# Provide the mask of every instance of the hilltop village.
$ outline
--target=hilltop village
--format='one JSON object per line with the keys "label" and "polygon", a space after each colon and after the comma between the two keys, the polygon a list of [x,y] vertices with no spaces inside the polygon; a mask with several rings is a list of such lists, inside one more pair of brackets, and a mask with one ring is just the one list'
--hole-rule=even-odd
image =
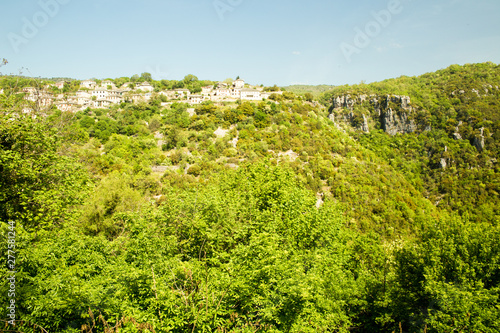
{"label": "hilltop village", "polygon": [[123,102],[136,103],[149,101],[154,93],[165,96],[163,105],[167,105],[177,101],[182,101],[194,105],[207,101],[220,102],[235,102],[239,100],[252,101],[261,101],[268,98],[273,94],[282,94],[282,91],[265,92],[263,87],[247,85],[243,79],[236,79],[232,83],[220,82],[214,85],[204,86],[198,94],[194,94],[188,89],[183,88],[168,90],[155,91],[155,87],[147,81],[139,83],[127,82],[118,87],[111,80],[104,80],[98,83],[94,80],[87,80],[81,81],[79,90],[71,94],[55,94],[49,90],[53,87],[62,90],[67,82],[63,81],[48,85],[41,89],[30,87],[23,88],[22,92],[26,94],[23,99],[36,103],[38,107],[49,107],[53,105],[60,110],[76,112],[88,108],[107,108],[114,104],[119,104]]}

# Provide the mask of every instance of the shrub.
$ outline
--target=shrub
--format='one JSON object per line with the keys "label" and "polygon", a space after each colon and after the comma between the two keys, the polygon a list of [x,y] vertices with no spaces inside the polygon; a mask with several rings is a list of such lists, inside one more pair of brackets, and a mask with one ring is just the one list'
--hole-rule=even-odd
{"label": "shrub", "polygon": [[200,175],[201,173],[201,169],[199,165],[195,164],[189,167],[187,171],[187,174],[192,175],[196,177]]}

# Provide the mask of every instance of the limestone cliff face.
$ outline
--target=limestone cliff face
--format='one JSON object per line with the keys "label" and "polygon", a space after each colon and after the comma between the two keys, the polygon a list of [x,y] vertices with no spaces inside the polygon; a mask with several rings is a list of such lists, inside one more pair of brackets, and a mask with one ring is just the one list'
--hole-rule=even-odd
{"label": "limestone cliff face", "polygon": [[[350,113],[337,116],[337,120],[350,124],[358,129],[363,131],[367,133],[369,133],[369,128],[367,119],[365,115],[363,113],[362,118],[356,117],[354,113],[350,111]],[[333,121],[335,124],[335,116],[333,113],[329,115],[329,119]]]}
{"label": "limestone cliff face", "polygon": [[409,133],[417,131],[417,125],[413,117],[413,109],[411,105],[410,97],[406,96],[392,95],[379,96],[375,95],[361,95],[357,96],[345,95],[332,98],[332,104],[333,110],[349,109],[352,112],[340,114],[340,119],[346,122],[354,125],[365,132],[369,132],[367,115],[361,114],[363,121],[357,120],[353,112],[355,105],[363,105],[369,109],[372,117],[371,118],[380,123],[380,127],[386,132],[391,135]]}
{"label": "limestone cliff face", "polygon": [[346,108],[352,111],[355,105],[362,105],[363,103],[368,101],[371,105],[375,106],[379,105],[379,96],[371,94],[373,95],[363,95],[355,96],[347,95],[334,97],[332,100],[332,104],[334,109],[339,109]]}
{"label": "limestone cliff face", "polygon": [[344,96],[340,96],[334,97],[332,101],[333,107],[334,109],[338,109],[345,108],[352,110],[355,104],[361,104],[368,99],[369,95],[362,95],[355,97],[350,96],[352,95],[346,95]]}
{"label": "limestone cliff face", "polygon": [[380,117],[381,128],[390,135],[402,134],[415,132],[417,129],[415,122],[412,118],[413,108],[410,106],[411,102],[410,97],[406,96],[400,96],[396,95],[390,96],[389,95],[382,98],[383,99],[378,99],[374,106],[374,108]]}
{"label": "limestone cliff face", "polygon": [[398,113],[394,112],[390,107],[382,113],[380,118],[381,122],[381,128],[387,133],[391,135],[410,133],[416,132],[417,127],[413,119],[409,119],[408,112],[402,112]]}
{"label": "limestone cliff face", "polygon": [[484,132],[484,128],[482,128],[481,127],[479,136],[476,136],[473,140],[473,144],[479,152],[483,151],[485,147],[485,141]]}

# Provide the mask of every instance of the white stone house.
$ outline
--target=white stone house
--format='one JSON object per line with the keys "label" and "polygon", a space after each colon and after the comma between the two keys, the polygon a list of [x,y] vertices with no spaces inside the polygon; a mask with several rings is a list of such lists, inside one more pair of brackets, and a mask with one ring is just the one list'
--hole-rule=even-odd
{"label": "white stone house", "polygon": [[58,109],[64,112],[70,111],[76,107],[77,106],[73,103],[68,101],[63,101],[65,102],[59,102],[55,104]]}
{"label": "white stone house", "polygon": [[38,104],[39,106],[48,107],[52,105],[53,103],[53,97],[49,95],[42,95],[38,101]]}
{"label": "white stone house", "polygon": [[90,103],[91,99],[91,93],[89,93],[85,91],[77,91],[76,94],[75,102],[80,105],[85,105]]}
{"label": "white stone house", "polygon": [[90,93],[86,91],[77,91],[76,94],[77,99],[79,97],[91,98],[91,93]]}
{"label": "white stone house", "polygon": [[231,98],[238,99],[241,97],[241,89],[237,88],[234,88],[230,89],[230,94]]}
{"label": "white stone house", "polygon": [[108,97],[109,93],[107,89],[100,87],[101,88],[96,88],[96,89],[92,91],[92,97],[94,97],[94,96],[98,99],[104,99]]}
{"label": "white stone house", "polygon": [[260,92],[262,99],[269,99],[269,97],[270,97],[272,93],[270,92]]}
{"label": "white stone house", "polygon": [[58,81],[60,82],[56,82],[55,85],[58,89],[63,89],[65,84],[65,81]]}
{"label": "white stone house", "polygon": [[101,82],[100,87],[101,88],[109,89],[108,88],[108,86],[111,86],[111,89],[116,89],[116,87],[114,83],[112,81],[108,80],[105,80]]}
{"label": "white stone house", "polygon": [[[131,82],[127,82],[122,85],[121,85],[120,89],[124,91],[129,91],[134,89],[135,87],[135,85]],[[132,86],[134,88],[131,88],[131,84]]]}
{"label": "white stone house", "polygon": [[204,101],[204,97],[201,95],[190,95],[188,98],[188,103],[191,104],[200,104]]}
{"label": "white stone house", "polygon": [[107,99],[108,100],[112,103],[114,104],[118,104],[122,102],[123,100],[123,99],[120,95],[116,94],[115,94],[108,96]]}
{"label": "white stone house", "polygon": [[35,88],[31,87],[25,87],[27,88],[23,88],[23,92],[28,93],[26,94],[28,95],[24,96],[24,100],[30,101],[36,103],[38,107],[47,107],[52,105],[53,103],[54,98],[53,98],[52,94],[45,92],[40,91]]}
{"label": "white stone house", "polygon": [[80,85],[82,87],[90,89],[94,89],[96,86],[96,82],[92,80],[85,80],[81,82]]}
{"label": "white stone house", "polygon": [[95,101],[93,101],[93,107],[96,108],[108,108],[112,103],[112,102],[106,99],[98,99]]}
{"label": "white stone house", "polygon": [[215,96],[216,96],[220,99],[231,96],[231,90],[225,87],[220,87],[215,90]]}
{"label": "white stone house", "polygon": [[91,103],[91,99],[86,97],[77,97],[76,103],[80,105],[87,105]]}
{"label": "white stone house", "polygon": [[244,88],[245,84],[245,81],[241,79],[238,79],[233,82],[233,87],[237,89],[241,89]]}
{"label": "white stone house", "polygon": [[149,100],[152,98],[152,94],[150,93],[147,93],[143,94],[133,94],[131,97],[133,103],[135,103],[144,102]]}
{"label": "white stone house", "polygon": [[241,100],[252,100],[256,101],[258,100],[262,100],[262,98],[261,94],[258,90],[252,89],[241,89]]}
{"label": "white stone house", "polygon": [[53,103],[54,98],[51,95],[47,94],[43,94],[39,96],[34,97],[37,99],[31,101],[35,101],[38,107],[50,107]]}
{"label": "white stone house", "polygon": [[181,97],[185,96],[189,96],[191,94],[189,90],[187,89],[175,89],[175,93],[179,96]]}
{"label": "white stone house", "polygon": [[31,87],[26,87],[22,89],[22,92],[27,93],[31,95],[31,94],[35,94],[39,92],[38,91],[37,88]]}
{"label": "white stone house", "polygon": [[148,82],[146,81],[142,83],[136,86],[138,87],[135,87],[139,90],[141,90],[147,92],[152,92],[154,91],[154,87]]}
{"label": "white stone house", "polygon": [[144,102],[146,100],[144,95],[139,94],[135,94],[131,96],[133,103]]}
{"label": "white stone house", "polygon": [[30,95],[23,96],[25,97],[23,99],[28,101],[35,102],[38,98],[39,96],[34,94],[30,94]]}
{"label": "white stone house", "polygon": [[204,86],[206,87],[202,87],[201,95],[202,94],[204,96],[210,96],[212,94],[213,90],[213,86]]}

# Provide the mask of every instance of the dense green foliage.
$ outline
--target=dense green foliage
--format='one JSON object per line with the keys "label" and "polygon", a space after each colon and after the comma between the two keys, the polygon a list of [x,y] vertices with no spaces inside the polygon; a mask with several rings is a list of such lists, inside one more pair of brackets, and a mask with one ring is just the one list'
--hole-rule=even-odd
{"label": "dense green foliage", "polygon": [[57,138],[54,131],[29,117],[24,117],[18,120],[14,121],[5,117],[0,117],[0,219],[4,221],[15,220],[22,222],[26,229],[50,228],[55,225],[61,225],[71,217],[70,207],[82,202],[81,193],[85,191],[88,177],[83,168],[72,159],[57,154]]}
{"label": "dense green foliage", "polygon": [[[88,109],[74,113],[49,110],[35,118],[22,114],[22,99],[14,92],[1,95],[0,136],[0,197],[1,261],[6,262],[8,221],[16,221],[16,301],[19,332],[83,332],[497,332],[500,325],[500,249],[498,154],[498,66],[489,63],[453,67],[416,78],[405,77],[367,85],[338,87],[322,96],[322,104],[288,91],[271,101],[189,105],[177,102],[161,107],[162,97],[155,94],[148,103],[123,103],[107,109]],[[370,134],[328,119],[331,97],[345,94],[409,94],[416,113],[425,114],[433,129],[391,136],[383,132],[369,102],[355,107],[354,113],[370,115]],[[116,79],[114,84],[149,81],[158,89],[181,86],[180,82],[154,81],[147,72],[133,77]],[[194,91],[207,84],[188,74],[181,84]],[[485,149],[479,151],[473,144],[479,128],[484,128]],[[0,304],[8,304],[8,284],[0,284]],[[0,79],[1,86],[12,87],[12,76]],[[454,139],[455,127],[460,127],[461,140]],[[0,317],[6,318],[7,308],[1,306]],[[484,94],[468,93],[483,86]],[[1,276],[7,276],[8,268],[0,267]]]}
{"label": "dense green foliage", "polygon": [[[421,129],[430,124],[432,130],[390,137],[375,130],[368,134],[355,134],[361,144],[391,163],[398,170],[427,198],[439,206],[463,215],[467,213],[471,220],[476,221],[498,223],[500,216],[500,175],[498,171],[500,120],[500,66],[490,63],[459,66],[455,65],[443,70],[417,77],[403,77],[376,83],[339,87],[323,96],[325,102],[336,96],[348,95],[357,96],[361,94],[383,96],[389,94],[409,95],[414,115],[426,115],[415,119],[417,125],[422,121]],[[354,112],[367,114],[373,121],[374,129],[381,128],[380,120],[370,103],[366,102],[359,106],[355,106]],[[484,135],[484,147],[481,151],[473,145],[480,137],[481,128]],[[441,161],[445,162],[447,167],[443,169],[440,165]]]}

